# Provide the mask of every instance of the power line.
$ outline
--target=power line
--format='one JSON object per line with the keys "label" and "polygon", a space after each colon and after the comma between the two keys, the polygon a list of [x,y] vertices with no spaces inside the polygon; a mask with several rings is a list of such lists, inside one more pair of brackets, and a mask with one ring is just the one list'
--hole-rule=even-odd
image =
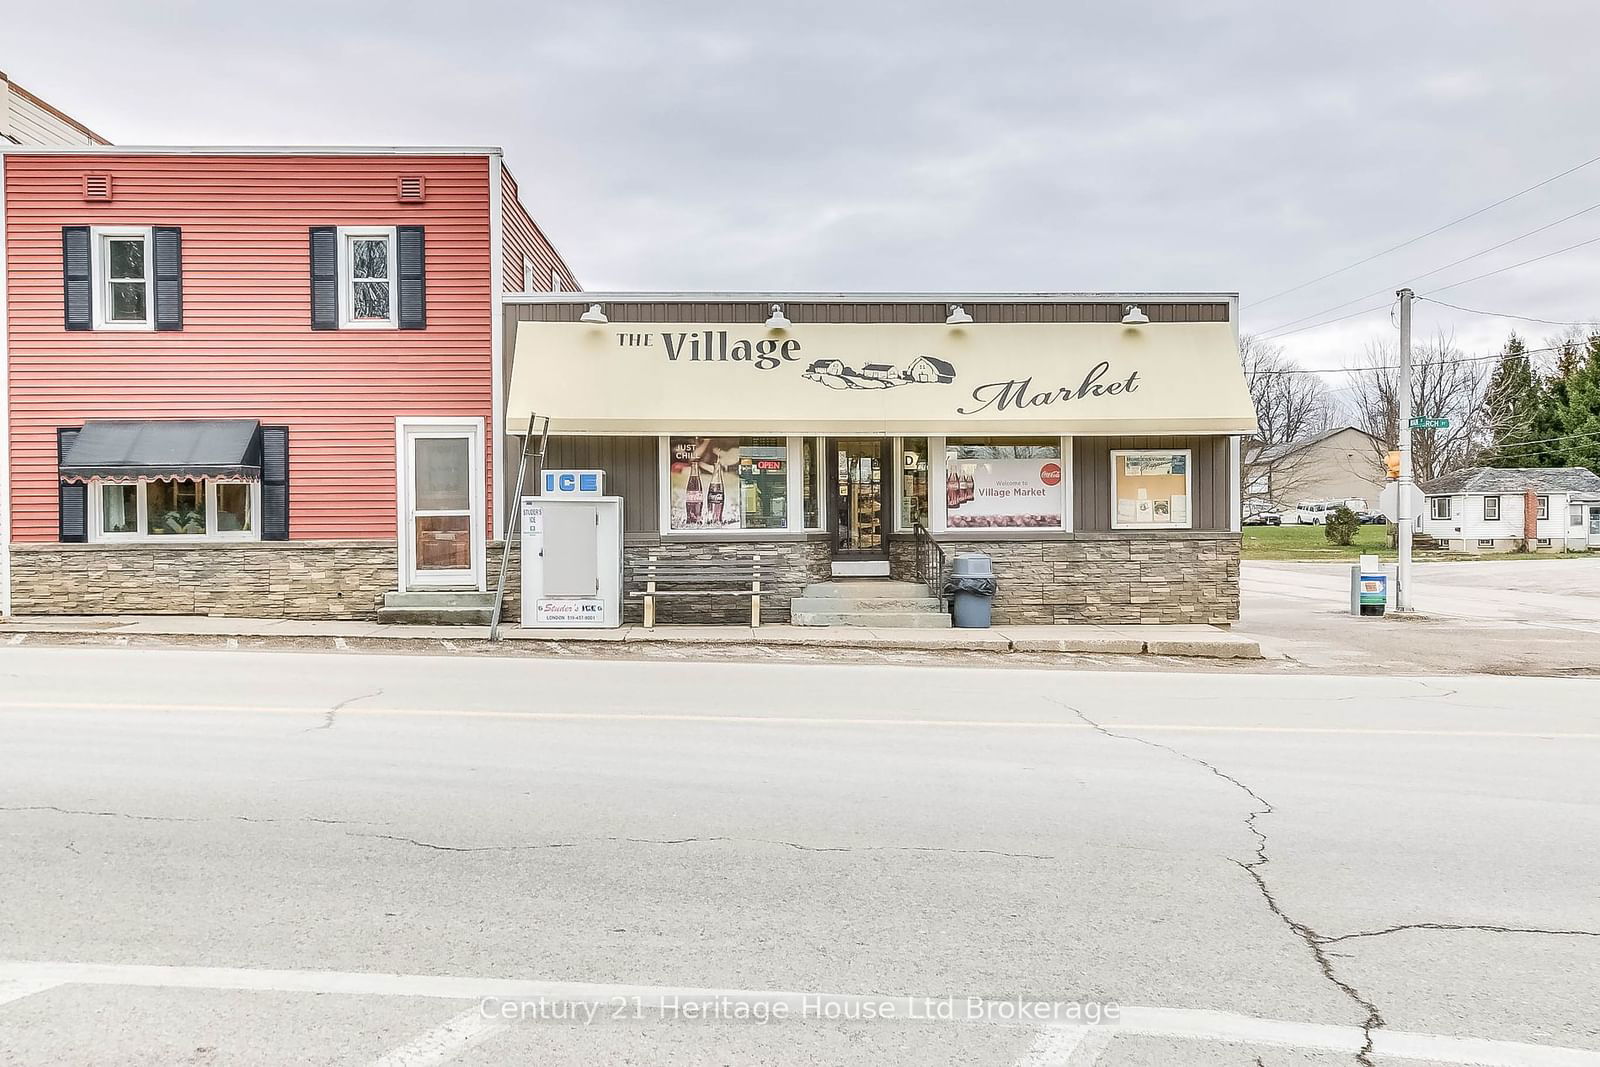
{"label": "power line", "polygon": [[[1526,349],[1517,353],[1496,353],[1491,355],[1415,361],[1417,366],[1433,366],[1450,365],[1498,360],[1506,357],[1519,358],[1538,354],[1563,351],[1567,346],[1562,345],[1533,349]],[[1370,370],[1398,370],[1399,364],[1371,364],[1373,365],[1326,368],[1291,368],[1258,370],[1255,374],[1264,375],[1360,373]]]}
{"label": "power line", "polygon": [[[1280,328],[1251,335],[1265,340],[1270,339],[1276,339],[1323,326],[1361,315],[1390,308],[1394,302],[1390,300],[1382,304],[1342,315],[1321,322],[1313,323],[1293,329],[1284,330]],[[1286,326],[1294,324],[1289,322]],[[1303,320],[1293,320],[1297,322]]]}
{"label": "power line", "polygon": [[[1429,271],[1406,279],[1394,286],[1386,287],[1351,299],[1323,310],[1283,324],[1283,326],[1291,326],[1382,294],[1400,286],[1408,286],[1464,263],[1545,231],[1600,208],[1600,202],[1559,219],[1518,235]],[[1262,333],[1273,333],[1282,327],[1272,327]]]}
{"label": "power line", "polygon": [[1531,441],[1510,443],[1502,446],[1494,446],[1494,450],[1498,452],[1513,452],[1523,450],[1535,446],[1574,440],[1600,438],[1600,431],[1595,431]]}
{"label": "power line", "polygon": [[1355,268],[1443,231],[1543,187],[1559,179],[1600,161],[1599,155],[1540,182],[1426,232],[1311,280],[1273,294],[1243,306],[1247,308],[1258,306]]}
{"label": "power line", "polygon": [[1431,291],[1436,293],[1464,285],[1498,274],[1574,250],[1600,241],[1600,237],[1596,237],[1514,264],[1484,273],[1462,281],[1454,282]]}
{"label": "power line", "polygon": [[1459,311],[1489,317],[1514,319],[1547,325],[1577,327],[1590,326],[1600,323],[1600,320],[1563,321],[1551,320],[1507,313],[1500,313],[1465,307],[1426,297],[1417,297],[1418,300],[1433,303]]}

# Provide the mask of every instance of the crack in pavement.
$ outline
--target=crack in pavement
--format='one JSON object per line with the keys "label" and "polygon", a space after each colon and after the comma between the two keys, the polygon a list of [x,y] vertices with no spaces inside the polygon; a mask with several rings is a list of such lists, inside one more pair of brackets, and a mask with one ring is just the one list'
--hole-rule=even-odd
{"label": "crack in pavement", "polygon": [[1267,852],[1268,839],[1255,821],[1262,816],[1276,813],[1273,805],[1240,780],[1205,760],[1168,745],[1108,729],[1077,707],[1047,696],[1048,701],[1070,712],[1097,732],[1109,738],[1133,742],[1160,750],[1203,768],[1248,795],[1258,806],[1246,815],[1244,826],[1256,839],[1255,858],[1248,862],[1234,858],[1229,859],[1253,880],[1271,912],[1306,946],[1323,977],[1336,987],[1366,1014],[1362,1022],[1363,1045],[1355,1054],[1355,1062],[1363,1067],[1373,1067],[1371,1056],[1374,1046],[1373,1031],[1387,1024],[1377,1006],[1352,985],[1338,977],[1324,948],[1326,940],[1307,925],[1291,918],[1277,901],[1260,870],[1270,862]]}
{"label": "crack in pavement", "polygon": [[384,695],[384,689],[380,688],[373,692],[353,696],[339,702],[326,710],[323,722],[315,727],[309,728],[303,732],[311,732],[331,729],[334,725],[338,712],[358,701],[378,697]]}
{"label": "crack in pavement", "polygon": [[1557,936],[1584,936],[1600,938],[1600,931],[1519,927],[1488,924],[1463,924],[1425,922],[1399,925],[1372,931],[1357,932],[1335,936],[1319,936],[1319,943],[1325,945],[1355,939],[1385,936],[1394,933],[1411,930],[1461,931],[1475,931],[1518,934],[1535,934]]}
{"label": "crack in pavement", "polygon": [[346,836],[395,841],[437,851],[464,853],[526,851],[573,848],[597,844],[618,843],[672,846],[709,843],[758,844],[789,848],[807,852],[830,853],[873,852],[880,851],[921,852],[995,856],[1007,858],[1052,861],[1058,857],[984,849],[963,849],[928,846],[815,846],[781,840],[712,836],[660,839],[608,836],[570,841],[476,846],[454,846],[425,841],[400,835],[350,832]]}

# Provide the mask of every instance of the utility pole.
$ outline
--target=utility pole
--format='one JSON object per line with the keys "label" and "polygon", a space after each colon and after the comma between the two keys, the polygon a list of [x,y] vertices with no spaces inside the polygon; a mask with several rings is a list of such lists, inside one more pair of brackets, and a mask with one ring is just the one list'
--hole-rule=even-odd
{"label": "utility pole", "polygon": [[1411,421],[1413,416],[1412,387],[1412,305],[1414,294],[1409,287],[1397,291],[1399,303],[1399,319],[1398,446],[1400,463],[1396,489],[1397,533],[1399,559],[1395,609],[1400,612],[1412,612],[1411,582],[1414,517],[1411,513],[1414,476]]}

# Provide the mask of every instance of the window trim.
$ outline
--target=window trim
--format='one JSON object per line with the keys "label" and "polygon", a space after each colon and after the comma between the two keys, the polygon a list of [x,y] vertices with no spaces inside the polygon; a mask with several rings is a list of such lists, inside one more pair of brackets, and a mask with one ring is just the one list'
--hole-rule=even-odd
{"label": "window trim", "polygon": [[[157,535],[148,533],[148,479],[133,483],[136,487],[136,531],[131,533],[109,533],[104,530],[103,488],[111,485],[128,484],[101,479],[92,479],[87,482],[89,502],[88,540],[92,543],[190,544],[195,543],[252,543],[261,541],[261,482],[237,478],[215,478],[204,477],[195,479],[161,479],[172,481],[199,481],[204,485],[206,507],[207,533],[198,535],[186,534]],[[222,531],[218,529],[217,488],[220,484],[241,484],[249,487],[249,503],[252,530],[247,531]]]}
{"label": "window trim", "polygon": [[[1187,530],[1196,528],[1195,471],[1193,460],[1193,450],[1188,448],[1144,448],[1140,449],[1113,449],[1110,453],[1109,489],[1110,525],[1113,530]],[[1187,514],[1185,523],[1123,523],[1118,521],[1118,462],[1121,457],[1132,455],[1170,455],[1181,454],[1185,456],[1185,480],[1187,503]]]}
{"label": "window trim", "polygon": [[1541,521],[1548,520],[1550,509],[1550,497],[1547,495],[1536,495],[1536,520]]}
{"label": "window trim", "polygon": [[[90,226],[91,284],[91,325],[94,330],[153,331],[155,327],[154,290],[154,252],[153,227],[123,226]],[[114,320],[109,317],[111,306],[111,280],[109,276],[110,259],[107,246],[112,239],[141,239],[144,245],[145,316],[143,320]]]}
{"label": "window trim", "polygon": [[[339,329],[398,329],[398,294],[397,226],[340,226],[336,228]],[[385,319],[354,319],[354,287],[352,247],[354,240],[384,239],[387,243],[388,257],[389,316]]]}
{"label": "window trim", "polygon": [[1582,503],[1569,503],[1568,508],[1568,526],[1574,528],[1581,528],[1585,523],[1586,517]]}
{"label": "window trim", "polygon": [[1490,548],[1495,547],[1496,541],[1494,538],[1477,538],[1477,547],[1482,548]]}
{"label": "window trim", "polygon": [[[1428,498],[1429,510],[1429,520],[1434,521],[1449,521],[1451,517],[1451,496],[1434,496]],[[1440,503],[1443,503],[1443,513],[1440,514]]]}
{"label": "window trim", "polygon": [[523,254],[522,261],[523,292],[530,293],[534,291],[535,261],[530,255]]}
{"label": "window trim", "polygon": [[[1497,495],[1486,495],[1483,499],[1483,521],[1501,521],[1501,498]],[[1493,514],[1490,513],[1491,502],[1493,506]]]}

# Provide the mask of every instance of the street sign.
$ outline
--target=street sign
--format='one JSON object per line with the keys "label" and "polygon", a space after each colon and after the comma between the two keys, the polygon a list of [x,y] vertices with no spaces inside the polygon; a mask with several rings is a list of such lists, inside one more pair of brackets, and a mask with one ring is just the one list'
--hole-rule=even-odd
{"label": "street sign", "polygon": [[1444,418],[1422,417],[1412,417],[1409,423],[1410,429],[1448,429],[1450,425],[1449,419]]}

